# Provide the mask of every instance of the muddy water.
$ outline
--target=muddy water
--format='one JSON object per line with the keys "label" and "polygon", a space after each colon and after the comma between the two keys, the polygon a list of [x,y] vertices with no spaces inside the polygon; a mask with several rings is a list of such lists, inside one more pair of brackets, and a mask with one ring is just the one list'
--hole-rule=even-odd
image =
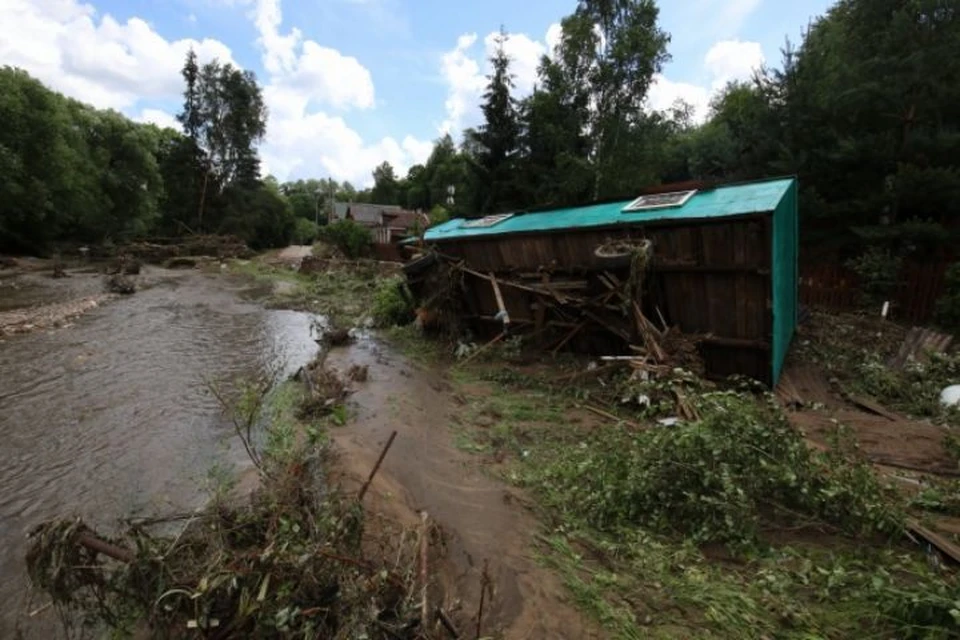
{"label": "muddy water", "polygon": [[[11,637],[24,609],[25,578],[23,564],[26,531],[46,519],[77,514],[101,525],[128,514],[180,512],[201,506],[207,497],[211,467],[239,468],[248,463],[203,381],[271,370],[287,375],[314,357],[317,348],[310,335],[311,316],[296,312],[263,310],[241,283],[226,276],[152,270],[140,278],[154,283],[149,288],[91,311],[68,328],[13,337],[0,344],[0,626],[0,638]],[[96,276],[79,274],[48,292],[48,302],[63,301],[66,285],[83,293]],[[45,296],[33,286],[0,290],[6,308],[16,306],[15,295],[32,304]],[[26,627],[28,637],[41,637],[35,628]]]}

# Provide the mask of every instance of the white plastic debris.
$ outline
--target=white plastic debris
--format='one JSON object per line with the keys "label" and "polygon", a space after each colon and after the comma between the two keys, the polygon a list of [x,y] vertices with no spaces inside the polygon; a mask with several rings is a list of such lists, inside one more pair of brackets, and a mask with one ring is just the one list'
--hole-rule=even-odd
{"label": "white plastic debris", "polygon": [[679,417],[668,417],[666,418],[662,418],[657,421],[661,426],[665,426],[670,427],[677,425],[679,421]]}
{"label": "white plastic debris", "polygon": [[948,407],[952,407],[960,405],[960,385],[952,385],[943,389],[940,395],[940,401],[943,406]]}

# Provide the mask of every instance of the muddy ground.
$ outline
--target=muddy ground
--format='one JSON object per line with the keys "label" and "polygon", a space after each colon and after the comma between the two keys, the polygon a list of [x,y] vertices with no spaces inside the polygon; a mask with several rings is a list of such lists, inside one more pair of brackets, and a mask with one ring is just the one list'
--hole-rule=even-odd
{"label": "muddy ground", "polygon": [[347,425],[332,431],[346,485],[360,485],[393,429],[399,433],[374,484],[370,507],[413,524],[419,511],[425,511],[441,527],[446,548],[445,566],[438,567],[449,609],[464,623],[473,620],[479,606],[484,564],[488,566],[494,589],[494,600],[487,604],[483,633],[506,638],[602,638],[595,625],[570,603],[568,594],[558,576],[537,561],[535,541],[541,525],[527,507],[527,497],[485,472],[484,460],[455,447],[450,426],[463,407],[452,395],[452,387],[436,372],[409,361],[388,346],[370,338],[351,347],[332,351],[327,363],[345,372],[351,365],[369,366],[369,381],[358,385],[350,400],[351,417]]}

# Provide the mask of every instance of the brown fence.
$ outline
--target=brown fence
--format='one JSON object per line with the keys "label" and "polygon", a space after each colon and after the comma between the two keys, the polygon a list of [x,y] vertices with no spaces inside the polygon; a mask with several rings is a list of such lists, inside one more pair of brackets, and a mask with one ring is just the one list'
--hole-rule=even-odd
{"label": "brown fence", "polygon": [[[855,310],[864,306],[864,300],[857,276],[842,265],[834,263],[815,263],[800,266],[799,296],[801,304],[841,311]],[[892,302],[892,317],[913,322],[925,322],[932,318],[937,300],[943,292],[946,270],[950,263],[946,261],[927,263],[908,263],[904,265]]]}
{"label": "brown fence", "polygon": [[388,243],[373,243],[375,258],[381,261],[403,262],[403,257],[397,244]]}

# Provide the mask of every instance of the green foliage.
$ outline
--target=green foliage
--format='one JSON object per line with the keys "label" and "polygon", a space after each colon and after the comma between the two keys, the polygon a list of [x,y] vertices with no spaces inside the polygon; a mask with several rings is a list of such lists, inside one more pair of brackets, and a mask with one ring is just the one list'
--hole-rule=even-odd
{"label": "green foliage", "polygon": [[293,241],[302,245],[312,244],[319,234],[319,227],[311,220],[300,217],[296,217],[293,235]]}
{"label": "green foliage", "polygon": [[931,353],[927,362],[923,363],[916,362],[908,363],[902,372],[895,371],[887,367],[883,360],[876,354],[869,353],[864,355],[856,367],[856,375],[848,384],[858,391],[878,399],[882,402],[915,416],[935,418],[953,424],[960,425],[960,416],[957,411],[944,408],[939,401],[939,396],[943,388],[956,382],[960,377],[960,354],[941,354]]}
{"label": "green foliage", "polygon": [[860,281],[860,287],[867,301],[876,303],[888,300],[895,294],[900,272],[902,267],[902,257],[893,254],[889,249],[872,246],[864,251],[860,256],[848,262],[847,266],[856,273]]}
{"label": "green foliage", "polygon": [[450,213],[443,205],[437,204],[430,210],[429,217],[429,222],[430,226],[438,225],[448,221],[451,218]]}
{"label": "green foliage", "polygon": [[355,259],[368,256],[372,250],[373,240],[369,230],[352,220],[344,219],[320,228],[318,234],[319,239],[336,247],[348,258]]}
{"label": "green foliage", "polygon": [[635,433],[624,429],[607,429],[585,437],[531,477],[529,483],[543,494],[545,502],[575,522],[583,522],[604,531],[634,524],[661,533],[678,533],[697,542],[721,541],[735,546],[754,543],[762,523],[803,520],[823,521],[852,532],[895,532],[901,523],[869,468],[837,453],[815,455],[773,406],[759,406],[752,398],[729,392],[703,394],[697,406],[703,416],[700,421]]}
{"label": "green foliage", "polygon": [[377,204],[399,204],[399,189],[394,169],[389,163],[385,161],[380,165],[375,168],[373,172],[374,184],[370,197],[370,201]]}
{"label": "green foliage", "polygon": [[510,59],[505,50],[508,37],[502,27],[495,41],[496,48],[489,61],[492,69],[481,107],[485,121],[470,137],[478,150],[471,164],[477,192],[483,196],[477,203],[480,212],[494,212],[509,211],[517,206],[515,160],[518,150],[520,130],[516,102],[511,93],[514,86],[513,77],[510,71]]}
{"label": "green foliage", "polygon": [[941,326],[955,330],[960,329],[960,261],[951,265],[947,271],[945,278],[944,292],[936,304],[936,320]]}
{"label": "green foliage", "polygon": [[377,325],[381,327],[386,327],[409,324],[413,319],[414,315],[413,298],[407,288],[405,279],[402,275],[380,280],[374,293],[371,314]]}

